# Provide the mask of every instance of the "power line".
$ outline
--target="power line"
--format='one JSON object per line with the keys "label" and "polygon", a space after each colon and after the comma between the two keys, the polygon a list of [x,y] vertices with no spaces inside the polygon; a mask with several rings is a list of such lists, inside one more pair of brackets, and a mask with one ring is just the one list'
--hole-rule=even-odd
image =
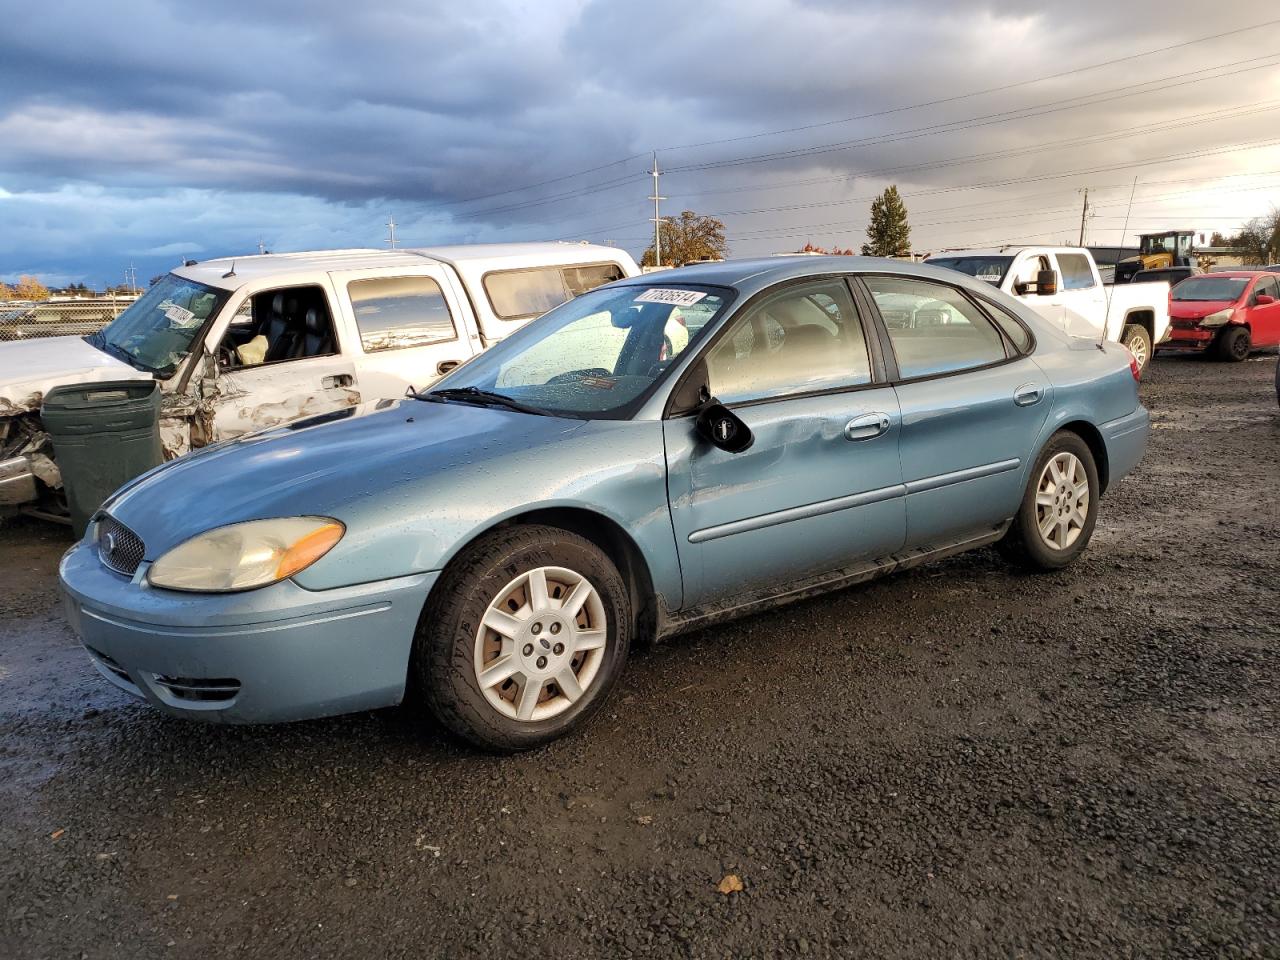
{"label": "power line", "polygon": [[1187,79],[1187,72],[1151,80],[1006,111],[857,139],[775,152],[669,167],[667,171],[673,174],[794,159],[869,146],[876,146],[921,138],[941,133],[950,133],[1019,120],[1029,119],[1063,111],[1082,108],[1130,98],[1143,92],[1140,88],[1153,85],[1162,91],[1194,83],[1202,83],[1276,65],[1276,53],[1201,69],[1191,73],[1201,73],[1246,64],[1256,65],[1226,72],[1212,77]]}
{"label": "power line", "polygon": [[1137,59],[1274,25],[1280,23],[1277,19],[1212,35],[1196,38],[1171,45],[1092,64],[1057,73],[948,97],[935,99],[829,121],[741,136],[658,148],[662,151],[675,151],[742,141],[820,128],[945,104],[1073,75]]}

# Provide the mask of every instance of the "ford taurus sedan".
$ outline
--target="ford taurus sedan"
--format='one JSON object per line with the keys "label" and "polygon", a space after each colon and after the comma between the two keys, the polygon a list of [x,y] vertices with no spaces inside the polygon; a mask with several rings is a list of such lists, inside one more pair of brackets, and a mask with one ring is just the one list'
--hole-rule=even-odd
{"label": "ford taurus sedan", "polygon": [[1132,358],[1120,345],[1071,339],[992,286],[947,270],[875,259],[805,257],[702,265],[604,286],[561,306],[417,395],[294,423],[209,448],[156,469],[114,494],[60,565],[70,617],[99,672],[117,686],[173,715],[224,722],[286,721],[422,700],[446,728],[488,749],[513,750],[542,744],[582,725],[608,698],[634,644],[989,544],[1034,571],[1061,568],[1086,549],[1104,493],[1139,462],[1150,429]]}

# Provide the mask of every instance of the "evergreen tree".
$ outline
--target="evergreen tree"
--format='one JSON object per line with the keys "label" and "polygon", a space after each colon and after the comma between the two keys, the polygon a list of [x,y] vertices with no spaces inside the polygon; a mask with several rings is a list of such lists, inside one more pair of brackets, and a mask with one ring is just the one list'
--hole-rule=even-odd
{"label": "evergreen tree", "polygon": [[872,203],[870,221],[866,230],[868,241],[862,245],[862,255],[882,257],[907,256],[911,253],[910,230],[907,218],[907,211],[895,185],[891,185]]}

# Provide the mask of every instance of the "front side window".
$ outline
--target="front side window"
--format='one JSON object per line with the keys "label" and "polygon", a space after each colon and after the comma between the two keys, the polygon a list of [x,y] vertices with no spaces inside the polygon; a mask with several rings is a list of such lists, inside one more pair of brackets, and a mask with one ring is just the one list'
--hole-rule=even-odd
{"label": "front side window", "polygon": [[567,302],[513,334],[438,383],[436,389],[474,388],[503,396],[547,413],[608,419],[624,418],[665,372],[710,327],[731,299],[731,291],[718,287],[654,284],[597,289]]}
{"label": "front side window", "polygon": [[264,291],[247,298],[237,310],[215,351],[219,365],[222,370],[237,370],[270,364],[332,355],[339,352],[328,297],[320,286],[309,285]]}
{"label": "front side window", "polygon": [[1004,341],[992,322],[956,289],[941,284],[899,277],[868,276],[864,279],[886,323],[901,377],[907,379],[948,373],[983,366],[1006,358]]}
{"label": "front side window", "polygon": [[1277,288],[1277,282],[1275,278],[1271,277],[1264,277],[1258,281],[1254,289],[1254,297],[1261,295],[1271,296],[1274,299],[1280,299],[1280,292]]}
{"label": "front side window", "polygon": [[709,391],[722,403],[741,402],[820,390],[845,388],[871,383],[871,368],[863,329],[845,285],[839,281],[789,288],[762,301],[736,320],[707,356]]}
{"label": "front side window", "polygon": [[163,377],[172,376],[181,362],[189,353],[196,336],[204,324],[223,304],[229,296],[227,292],[170,274],[160,280],[105,328],[87,338],[88,342],[136,367]]}
{"label": "front side window", "polygon": [[457,332],[442,290],[437,282],[429,276],[356,280],[347,285],[363,348],[366,353],[423,346],[457,339]]}
{"label": "front side window", "polygon": [[616,263],[555,266],[490,272],[483,277],[483,284],[495,315],[503,320],[520,319],[538,316],[571,299],[604,284],[623,278],[623,271]]}
{"label": "front side window", "polygon": [[1076,254],[1058,253],[1057,260],[1062,276],[1064,290],[1088,289],[1095,286],[1093,272],[1088,257],[1082,254]]}

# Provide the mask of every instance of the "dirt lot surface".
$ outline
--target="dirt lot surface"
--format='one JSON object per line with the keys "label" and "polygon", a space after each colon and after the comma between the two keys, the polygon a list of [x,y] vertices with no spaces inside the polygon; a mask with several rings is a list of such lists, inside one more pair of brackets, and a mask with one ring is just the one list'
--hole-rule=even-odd
{"label": "dirt lot surface", "polygon": [[[0,957],[796,956],[1280,956],[1280,441],[1271,356],[1236,365],[1158,359],[1142,389],[1156,426],[1144,465],[1105,497],[1091,550],[1069,572],[1018,577],[989,550],[639,651],[612,702],[582,735],[529,755],[500,760],[457,746],[400,709],[274,728],[216,728],[166,718],[116,692],[95,674],[60,615],[54,573],[67,539],[58,529],[27,522],[0,529]],[[742,892],[717,892],[727,873],[741,878]]]}

